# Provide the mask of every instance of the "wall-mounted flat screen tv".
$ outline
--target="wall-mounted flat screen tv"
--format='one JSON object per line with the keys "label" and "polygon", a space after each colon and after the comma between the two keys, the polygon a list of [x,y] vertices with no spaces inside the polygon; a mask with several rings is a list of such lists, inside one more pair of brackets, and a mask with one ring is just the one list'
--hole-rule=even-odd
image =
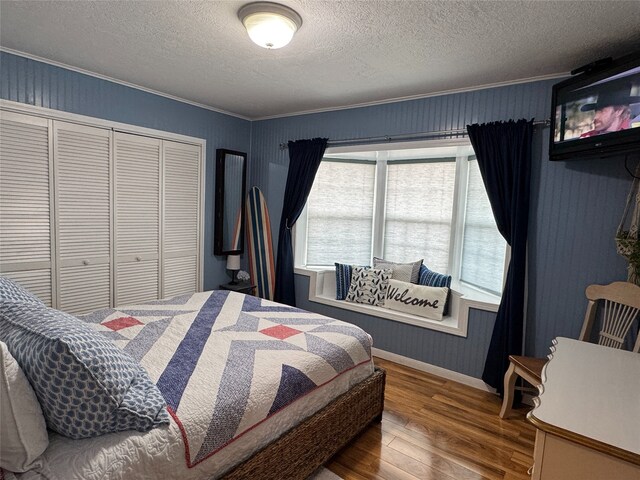
{"label": "wall-mounted flat screen tv", "polygon": [[640,51],[600,67],[570,78],[553,86],[552,98],[550,160],[558,160],[577,159],[596,156],[600,157],[631,152],[640,152]]}

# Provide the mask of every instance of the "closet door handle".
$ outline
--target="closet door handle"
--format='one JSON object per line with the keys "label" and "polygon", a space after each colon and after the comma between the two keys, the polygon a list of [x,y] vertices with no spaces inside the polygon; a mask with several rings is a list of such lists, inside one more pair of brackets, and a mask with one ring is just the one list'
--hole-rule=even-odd
{"label": "closet door handle", "polygon": [[88,265],[90,264],[89,260],[84,260],[82,261],[83,265]]}
{"label": "closet door handle", "polygon": [[138,262],[142,260],[143,259],[139,256],[136,256],[135,258]]}

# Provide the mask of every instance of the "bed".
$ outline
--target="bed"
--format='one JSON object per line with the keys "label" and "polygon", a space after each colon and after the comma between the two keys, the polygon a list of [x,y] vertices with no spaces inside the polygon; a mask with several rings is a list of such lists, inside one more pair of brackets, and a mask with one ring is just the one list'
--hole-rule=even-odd
{"label": "bed", "polygon": [[51,433],[40,469],[15,476],[21,479],[41,478],[66,480],[179,478],[185,480],[226,478],[304,479],[372,422],[380,418],[383,408],[385,373],[374,367],[371,358],[371,336],[353,325],[313,313],[235,292],[213,291],[180,296],[172,299],[93,312],[80,318],[139,362],[163,394],[171,417],[169,425],[144,432],[124,431],[78,440]]}

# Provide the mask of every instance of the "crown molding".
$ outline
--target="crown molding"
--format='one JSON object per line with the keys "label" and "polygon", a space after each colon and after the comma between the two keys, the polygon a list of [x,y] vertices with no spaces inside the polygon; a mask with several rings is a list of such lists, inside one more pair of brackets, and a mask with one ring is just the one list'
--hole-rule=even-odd
{"label": "crown molding", "polygon": [[118,79],[70,65],[16,50],[0,46],[0,51],[54,66],[107,81],[149,93],[169,99],[222,114],[227,115],[245,120],[251,121],[252,119],[248,117],[211,106],[186,99],[149,88]]}
{"label": "crown molding", "polygon": [[251,121],[258,121],[290,117],[295,116],[312,114],[374,106],[422,99],[447,95],[501,87],[554,79],[566,78],[571,75],[569,72],[565,72],[525,78],[501,82],[498,82],[471,87],[464,87],[456,89],[444,90],[432,93],[390,98],[388,99],[353,104],[341,106],[336,106],[275,115],[259,117],[252,117]]}
{"label": "crown molding", "polygon": [[197,107],[249,121],[259,121],[344,110],[402,102],[487,89],[562,78],[570,76],[568,72],[551,74],[493,83],[470,87],[446,90],[424,94],[390,98],[388,99],[315,109],[258,117],[246,116],[224,110],[208,105],[196,102],[118,79],[66,64],[9,48],[0,46],[0,51],[8,53],[97,78],[132,88]]}

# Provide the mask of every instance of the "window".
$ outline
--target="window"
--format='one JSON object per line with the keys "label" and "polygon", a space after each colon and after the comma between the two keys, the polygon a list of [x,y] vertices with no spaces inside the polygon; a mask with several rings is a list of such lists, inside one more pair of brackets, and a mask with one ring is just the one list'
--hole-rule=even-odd
{"label": "window", "polygon": [[429,268],[439,272],[448,272],[450,241],[452,226],[456,166],[454,157],[421,162],[411,161],[389,162],[387,166],[387,182],[385,206],[383,258],[414,259],[424,258]]}
{"label": "window", "polygon": [[334,262],[370,265],[374,255],[401,262],[424,258],[424,264],[434,271],[451,274],[454,280],[499,295],[502,289],[505,262],[506,244],[497,229],[471,145],[457,141],[431,141],[390,146],[345,147],[328,149],[319,169],[304,212],[296,224],[296,264],[300,266],[317,267],[333,266]]}
{"label": "window", "polygon": [[468,176],[461,267],[460,277],[462,281],[487,290],[498,295],[502,290],[506,243],[496,226],[494,218],[480,173],[477,160],[474,158],[468,161]]}
{"label": "window", "polygon": [[343,259],[344,263],[363,265],[370,264],[371,254],[375,174],[375,162],[350,162],[326,158],[322,161],[307,203],[307,252],[306,265],[332,265],[338,259]]}

